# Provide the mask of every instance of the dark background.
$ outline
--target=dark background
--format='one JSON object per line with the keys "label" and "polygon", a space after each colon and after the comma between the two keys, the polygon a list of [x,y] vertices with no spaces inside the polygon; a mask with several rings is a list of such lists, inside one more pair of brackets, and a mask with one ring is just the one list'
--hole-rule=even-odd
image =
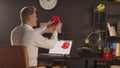
{"label": "dark background", "polygon": [[[41,22],[45,22],[49,21],[50,18],[54,15],[56,15],[60,17],[63,24],[62,30],[63,34],[63,39],[69,39],[73,40],[74,45],[72,49],[72,51],[75,51],[77,47],[82,45],[83,43],[84,45],[84,40],[90,32],[94,30],[93,23],[93,10],[94,0],[58,0],[58,4],[57,5],[53,10],[47,11],[41,8],[39,4],[39,0],[0,0],[0,45],[10,45],[10,34],[12,30],[14,27],[19,25],[20,24],[20,20],[19,13],[22,7],[23,8],[25,6],[35,6],[37,8],[38,18],[38,25]],[[79,68],[79,65],[82,68],[84,68],[84,61],[73,61],[71,62],[67,62],[70,64],[70,68]]]}
{"label": "dark background", "polygon": [[63,24],[62,31],[64,34],[64,38],[67,39],[72,39],[78,44],[84,43],[83,42],[83,41],[90,32],[92,29],[92,18],[93,18],[92,14],[93,8],[92,9],[94,0],[58,0],[58,4],[57,5],[53,10],[47,11],[41,8],[41,6],[39,4],[39,0],[11,0],[13,1],[5,0],[0,0],[0,44],[10,44],[10,33],[14,27],[19,25],[20,24],[20,20],[19,13],[22,7],[23,8],[25,6],[35,6],[37,8],[38,18],[38,23],[42,22],[46,22],[49,21],[50,18],[54,15],[56,15],[60,17]]}

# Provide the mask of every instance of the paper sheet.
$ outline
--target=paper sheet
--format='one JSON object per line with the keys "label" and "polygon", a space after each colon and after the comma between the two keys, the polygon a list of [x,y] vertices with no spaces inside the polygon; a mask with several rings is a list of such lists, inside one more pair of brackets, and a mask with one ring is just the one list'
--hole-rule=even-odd
{"label": "paper sheet", "polygon": [[115,31],[115,26],[111,25],[109,24],[111,23],[107,23],[107,25],[109,32],[110,36],[117,36],[116,29]]}
{"label": "paper sheet", "polygon": [[[49,50],[49,53],[52,54],[60,54],[69,55],[70,53],[71,48],[72,44],[72,40],[59,40],[56,44],[54,48]],[[64,42],[69,42],[70,43],[68,48],[62,48]]]}

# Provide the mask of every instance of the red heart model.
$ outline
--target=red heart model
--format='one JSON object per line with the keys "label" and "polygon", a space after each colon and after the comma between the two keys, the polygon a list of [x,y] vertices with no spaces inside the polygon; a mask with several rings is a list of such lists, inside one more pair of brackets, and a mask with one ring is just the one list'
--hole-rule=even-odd
{"label": "red heart model", "polygon": [[53,16],[51,20],[56,22],[52,23],[55,25],[60,22],[60,18],[57,16]]}

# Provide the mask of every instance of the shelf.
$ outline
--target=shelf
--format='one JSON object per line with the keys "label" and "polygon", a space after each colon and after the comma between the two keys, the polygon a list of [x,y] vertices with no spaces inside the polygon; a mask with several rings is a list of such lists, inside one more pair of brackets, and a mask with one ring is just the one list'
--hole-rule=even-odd
{"label": "shelf", "polygon": [[97,22],[96,20],[96,24],[101,25],[99,24],[104,25],[107,23],[105,22]]}
{"label": "shelf", "polygon": [[115,16],[119,17],[120,15],[120,14],[107,14],[107,16],[112,16],[117,17]]}
{"label": "shelf", "polygon": [[97,1],[96,3],[100,3],[109,4],[120,4],[120,2],[116,1],[103,1],[105,2],[101,1]]}
{"label": "shelf", "polygon": [[107,37],[107,42],[120,42],[120,37]]}
{"label": "shelf", "polygon": [[[95,25],[94,23],[95,27],[95,28],[100,27],[101,28],[105,28],[106,31],[107,31],[107,28],[106,23],[109,22],[115,25],[116,29],[117,27],[117,22],[119,22],[120,20],[120,8],[119,10],[120,6],[120,2],[115,1],[101,0],[97,1],[99,0],[97,0],[95,3],[94,8],[95,6],[94,11],[94,21]],[[106,32],[106,33],[105,36],[106,41],[104,42],[108,41],[106,42],[120,42],[120,37],[112,37],[108,36],[108,32]],[[105,13],[99,14],[95,11],[97,10],[95,10],[98,5],[99,4],[101,3],[105,4]]]}

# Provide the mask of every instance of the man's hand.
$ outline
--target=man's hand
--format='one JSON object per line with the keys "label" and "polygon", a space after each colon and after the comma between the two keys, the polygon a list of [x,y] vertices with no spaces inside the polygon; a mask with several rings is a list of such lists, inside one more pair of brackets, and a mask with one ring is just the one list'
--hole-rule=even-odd
{"label": "man's hand", "polygon": [[49,21],[47,24],[47,28],[49,28],[53,26],[53,23],[56,21]]}
{"label": "man's hand", "polygon": [[57,22],[56,26],[55,24],[53,30],[59,32],[60,28],[61,30],[62,24],[60,21],[58,24]]}
{"label": "man's hand", "polygon": [[54,29],[52,30],[55,31],[59,32],[60,28],[61,30],[62,24],[61,22],[60,22],[56,24],[52,24],[56,21],[49,21],[47,24],[47,28],[49,29],[50,28]]}

